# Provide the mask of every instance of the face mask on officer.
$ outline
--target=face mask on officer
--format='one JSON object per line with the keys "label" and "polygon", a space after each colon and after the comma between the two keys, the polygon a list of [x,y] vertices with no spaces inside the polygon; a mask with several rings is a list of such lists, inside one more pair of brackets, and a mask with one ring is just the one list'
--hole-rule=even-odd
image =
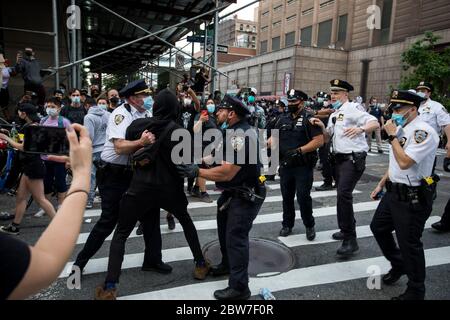
{"label": "face mask on officer", "polygon": [[288,105],[288,111],[291,113],[296,113],[298,111],[300,106],[300,101],[299,103],[291,104]]}
{"label": "face mask on officer", "polygon": [[423,91],[419,91],[418,93],[417,91],[417,95],[418,95],[423,98],[426,99],[430,98],[429,97],[427,93]]}
{"label": "face mask on officer", "polygon": [[407,123],[410,117],[411,113],[411,109],[409,109],[406,113],[402,114],[394,113],[392,115],[392,119],[396,124],[398,126],[404,127]]}
{"label": "face mask on officer", "polygon": [[119,98],[114,96],[109,99],[109,100],[112,105],[117,105],[119,102]]}
{"label": "face mask on officer", "polygon": [[152,109],[153,105],[153,98],[150,96],[147,97],[143,99],[145,100],[142,101],[144,101],[143,105],[144,109],[148,111]]}
{"label": "face mask on officer", "polygon": [[338,100],[333,103],[332,104],[333,109],[337,110],[344,104],[340,101]]}

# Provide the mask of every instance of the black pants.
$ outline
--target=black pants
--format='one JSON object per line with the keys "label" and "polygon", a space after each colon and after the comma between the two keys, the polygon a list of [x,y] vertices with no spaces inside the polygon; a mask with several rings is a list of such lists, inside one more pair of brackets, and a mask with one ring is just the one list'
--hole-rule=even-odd
{"label": "black pants", "polygon": [[356,222],[354,217],[353,202],[353,192],[357,183],[365,170],[358,170],[352,160],[345,160],[343,161],[336,161],[336,171],[337,193],[337,214],[338,226],[340,230],[344,235],[344,239],[356,238]]}
{"label": "black pants", "polygon": [[101,202],[102,214],[89,235],[84,247],[78,255],[74,264],[79,266],[82,271],[90,258],[92,258],[102,245],[107,237],[111,234],[115,227],[119,216],[119,207],[122,196],[129,187],[132,176],[132,171],[124,171],[121,174],[107,167],[103,169],[102,176],[98,181],[99,192],[102,200]]}
{"label": "black pants", "polygon": [[445,226],[446,226],[450,227],[450,199],[449,199],[446,206],[443,214],[441,219],[441,223]]}
{"label": "black pants", "polygon": [[312,208],[312,199],[310,195],[313,182],[313,169],[305,166],[298,166],[300,167],[288,168],[280,168],[280,184],[283,201],[283,221],[282,223],[283,227],[293,228],[295,221],[295,209],[294,200],[296,194],[297,196],[297,201],[299,205],[302,219],[304,226],[308,228],[314,227],[315,223]]}
{"label": "black pants", "polygon": [[[228,265],[230,272],[229,283],[229,287],[241,291],[245,290],[248,286],[249,278],[248,274],[249,254],[249,233],[252,227],[253,222],[257,215],[264,201],[257,203],[250,202],[236,197],[233,197],[227,209],[221,211],[218,209],[217,218],[218,233],[223,264]],[[216,204],[219,208],[229,199],[229,195],[223,193]]]}
{"label": "black pants", "polygon": [[331,144],[327,143],[322,146],[319,150],[319,155],[320,161],[322,165],[322,175],[324,179],[324,183],[328,185],[332,185],[333,179],[335,180],[334,166],[330,163],[329,159],[330,145]]}
{"label": "black pants", "polygon": [[[425,278],[425,262],[423,246],[421,239],[425,223],[432,211],[432,193],[428,194],[420,201],[420,205],[413,206],[409,201],[400,201],[395,193],[391,192],[387,192],[383,197],[375,213],[370,226],[373,233],[385,257],[391,262],[392,268],[399,270],[405,271],[408,277],[408,287],[413,290],[424,292],[425,288],[424,284]],[[392,232],[395,231],[398,244],[397,248]]]}
{"label": "black pants", "polygon": [[187,199],[181,185],[178,192],[173,192],[156,189],[139,189],[131,188],[125,194],[121,201],[119,219],[117,227],[114,233],[110,248],[108,271],[106,282],[119,282],[120,273],[125,250],[125,243],[138,220],[142,222],[143,226],[144,240],[146,245],[144,261],[143,265],[153,265],[162,261],[162,245],[160,227],[160,208],[172,213],[179,221],[183,229],[187,241],[196,262],[204,259],[195,226],[187,211]]}

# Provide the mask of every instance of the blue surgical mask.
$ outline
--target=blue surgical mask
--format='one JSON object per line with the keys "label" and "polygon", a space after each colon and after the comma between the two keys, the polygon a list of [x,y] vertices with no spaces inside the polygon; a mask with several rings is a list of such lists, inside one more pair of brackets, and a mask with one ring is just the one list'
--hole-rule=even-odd
{"label": "blue surgical mask", "polygon": [[76,97],[71,97],[71,101],[75,104],[79,104],[81,101],[80,97],[78,96],[74,96]]}
{"label": "blue surgical mask", "polygon": [[152,109],[153,103],[153,98],[150,96],[147,97],[143,99],[144,103],[143,105],[144,109],[148,111]]}
{"label": "blue surgical mask", "polygon": [[103,110],[107,110],[107,106],[108,108],[107,104],[98,104],[99,107]]}
{"label": "blue surgical mask", "polygon": [[46,112],[48,116],[53,117],[57,116],[58,114],[58,110],[57,110],[53,108],[46,108]]}
{"label": "blue surgical mask", "polygon": [[398,126],[404,127],[406,124],[409,118],[409,115],[406,115],[410,112],[409,111],[404,114],[392,114],[392,116],[391,118],[396,124]]}
{"label": "blue surgical mask", "polygon": [[215,105],[213,104],[209,104],[206,106],[209,114],[213,114],[215,111]]}
{"label": "blue surgical mask", "polygon": [[248,99],[248,103],[255,103],[255,97],[253,96],[249,96]]}
{"label": "blue surgical mask", "polygon": [[428,98],[424,92],[417,92],[417,95],[425,99],[427,99]]}
{"label": "blue surgical mask", "polygon": [[337,110],[343,105],[341,101],[337,100],[336,102],[332,103],[332,105],[333,109]]}
{"label": "blue surgical mask", "polygon": [[226,130],[228,128],[228,124],[229,123],[226,122],[222,123],[221,128],[222,130]]}

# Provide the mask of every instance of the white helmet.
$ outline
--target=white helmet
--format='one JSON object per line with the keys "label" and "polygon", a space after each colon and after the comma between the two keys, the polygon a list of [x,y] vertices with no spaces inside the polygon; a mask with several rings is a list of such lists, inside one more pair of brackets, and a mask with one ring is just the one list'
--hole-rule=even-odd
{"label": "white helmet", "polygon": [[257,95],[257,89],[252,87],[251,89],[250,87],[250,91],[253,93],[255,94],[253,95]]}

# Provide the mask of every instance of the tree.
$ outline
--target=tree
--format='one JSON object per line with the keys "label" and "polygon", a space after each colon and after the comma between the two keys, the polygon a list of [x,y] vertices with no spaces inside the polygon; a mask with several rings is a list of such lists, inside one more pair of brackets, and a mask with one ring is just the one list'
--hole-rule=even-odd
{"label": "tree", "polygon": [[435,35],[431,32],[426,32],[423,39],[417,41],[406,51],[402,55],[403,68],[406,72],[411,69],[410,73],[403,77],[400,86],[403,89],[408,89],[415,88],[419,82],[424,81],[431,82],[434,86],[433,99],[440,102],[450,110],[450,47],[443,50],[438,50],[437,43],[440,37]]}

